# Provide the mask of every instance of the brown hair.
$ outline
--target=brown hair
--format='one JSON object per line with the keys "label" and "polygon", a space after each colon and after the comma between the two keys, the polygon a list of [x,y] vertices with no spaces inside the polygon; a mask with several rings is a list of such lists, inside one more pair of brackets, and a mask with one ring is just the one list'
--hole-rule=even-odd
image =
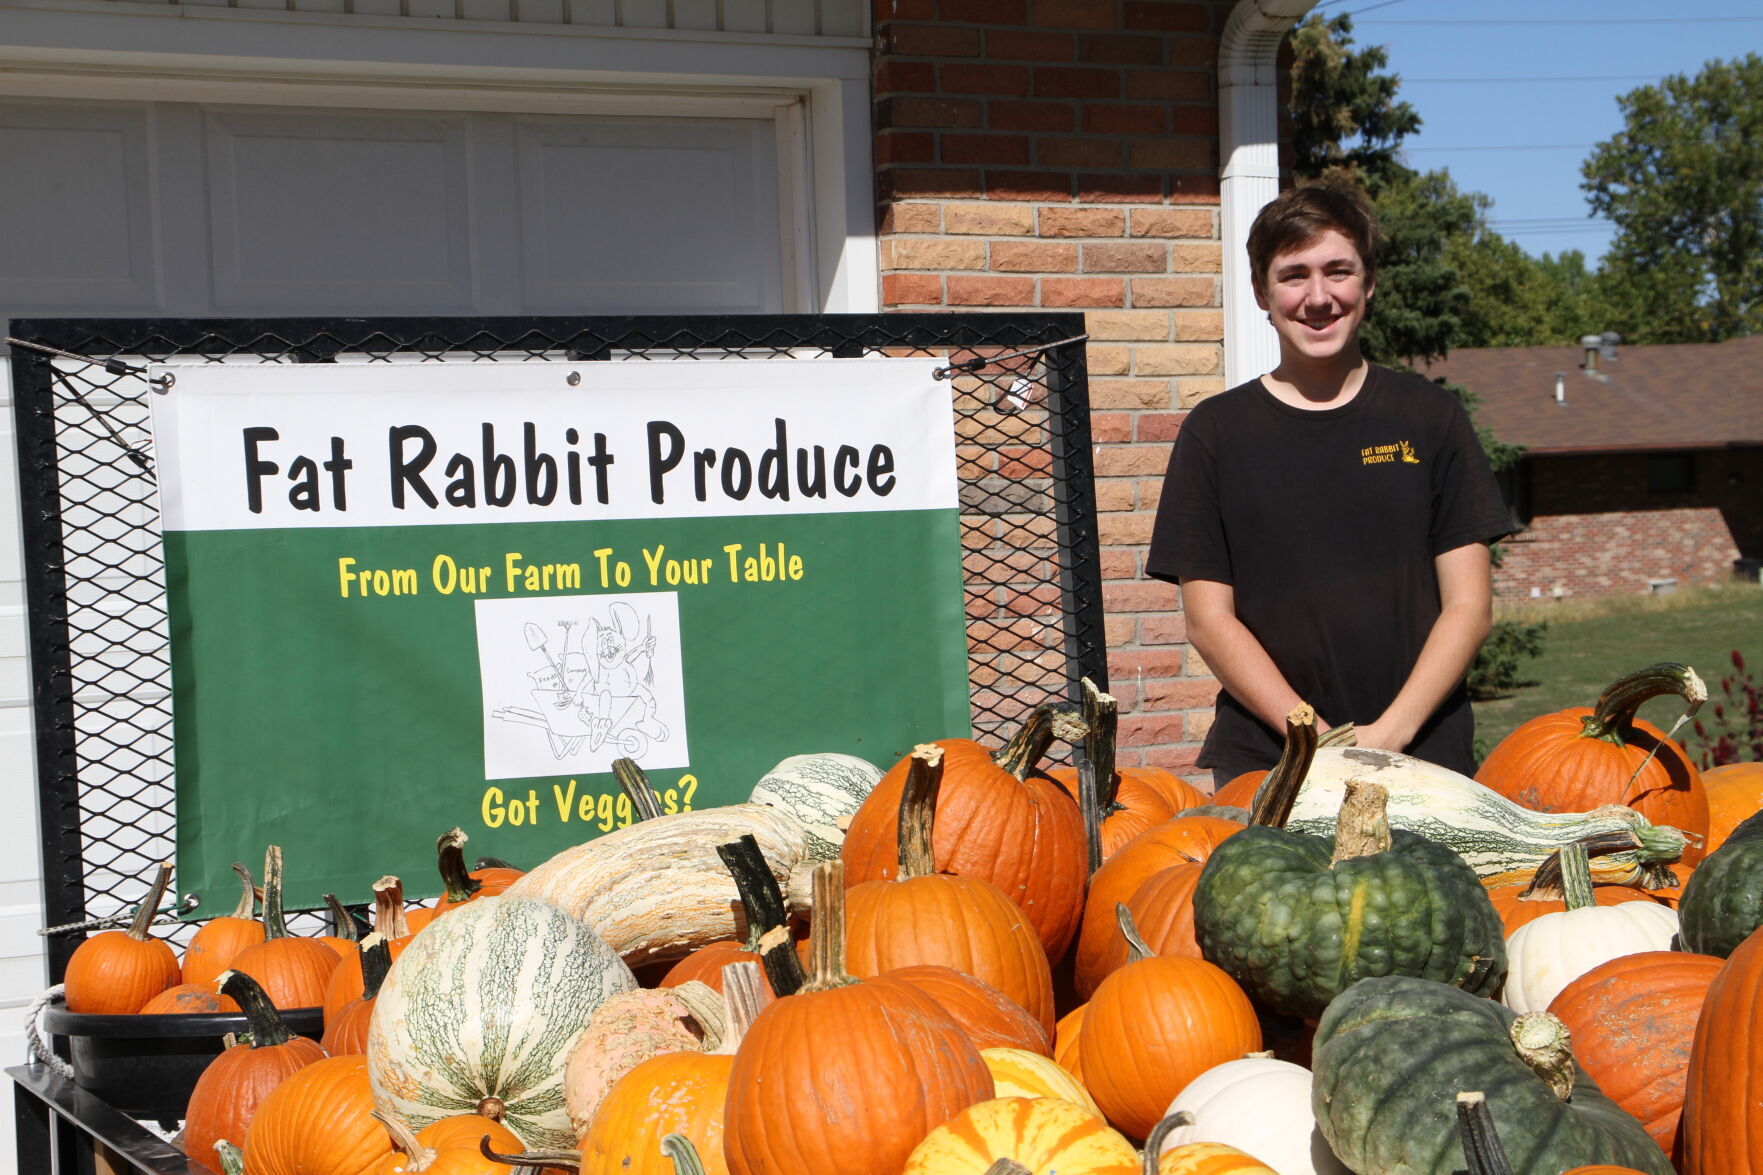
{"label": "brown hair", "polygon": [[1306,247],[1328,230],[1338,231],[1354,245],[1363,264],[1365,278],[1368,282],[1375,277],[1376,253],[1382,239],[1376,217],[1361,188],[1340,183],[1318,183],[1287,190],[1260,210],[1249,231],[1247,247],[1255,289],[1265,291],[1267,274],[1276,255]]}

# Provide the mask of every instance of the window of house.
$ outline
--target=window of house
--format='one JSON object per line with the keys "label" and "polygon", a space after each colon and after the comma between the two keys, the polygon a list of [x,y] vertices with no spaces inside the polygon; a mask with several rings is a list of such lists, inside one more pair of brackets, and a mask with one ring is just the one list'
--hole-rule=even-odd
{"label": "window of house", "polygon": [[1655,494],[1684,493],[1694,490],[1694,469],[1691,454],[1660,454],[1648,456],[1646,460],[1647,492]]}

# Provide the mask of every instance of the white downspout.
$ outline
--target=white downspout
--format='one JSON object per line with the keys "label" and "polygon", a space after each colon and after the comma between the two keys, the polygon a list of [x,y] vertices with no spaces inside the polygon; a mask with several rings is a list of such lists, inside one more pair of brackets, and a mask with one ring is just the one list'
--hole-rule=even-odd
{"label": "white downspout", "polygon": [[1221,190],[1225,367],[1225,387],[1232,387],[1276,367],[1278,357],[1277,337],[1254,300],[1245,248],[1249,229],[1257,212],[1278,194],[1278,49],[1288,31],[1318,0],[1239,0],[1229,16],[1221,41],[1219,62]]}

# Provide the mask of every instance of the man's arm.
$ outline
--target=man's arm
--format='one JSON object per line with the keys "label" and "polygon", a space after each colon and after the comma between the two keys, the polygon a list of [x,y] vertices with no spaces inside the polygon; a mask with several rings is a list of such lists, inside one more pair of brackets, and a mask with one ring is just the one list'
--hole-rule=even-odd
{"label": "man's arm", "polygon": [[[1234,606],[1234,588],[1228,583],[1201,579],[1183,579],[1180,589],[1188,639],[1226,690],[1268,726],[1277,731],[1285,729],[1286,715],[1304,700],[1298,696],[1253,633],[1237,617]],[[1330,728],[1319,714],[1316,724],[1319,732]]]}
{"label": "man's arm", "polygon": [[1463,678],[1491,628],[1491,565],[1488,544],[1477,542],[1445,552],[1434,558],[1442,606],[1412,670],[1394,700],[1374,722],[1356,726],[1357,745],[1403,752],[1424,723]]}

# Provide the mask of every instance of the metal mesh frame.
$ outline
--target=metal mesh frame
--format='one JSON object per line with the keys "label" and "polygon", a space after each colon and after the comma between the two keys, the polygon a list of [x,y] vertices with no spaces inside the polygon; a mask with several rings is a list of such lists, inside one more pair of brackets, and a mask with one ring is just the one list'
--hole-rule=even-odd
{"label": "metal mesh frame", "polygon": [[[170,857],[175,819],[166,609],[144,362],[401,362],[784,361],[799,357],[924,356],[948,365],[984,360],[948,374],[955,410],[973,722],[978,738],[998,738],[1036,703],[1075,696],[1080,677],[1107,687],[1084,351],[1077,337],[1083,320],[1078,314],[900,314],[872,315],[466,319],[108,320],[19,320],[10,333],[24,340],[114,363],[87,364],[15,347],[13,364],[47,913],[51,925],[110,915],[137,902],[154,863]],[[51,938],[50,966],[57,980],[78,937]]]}

